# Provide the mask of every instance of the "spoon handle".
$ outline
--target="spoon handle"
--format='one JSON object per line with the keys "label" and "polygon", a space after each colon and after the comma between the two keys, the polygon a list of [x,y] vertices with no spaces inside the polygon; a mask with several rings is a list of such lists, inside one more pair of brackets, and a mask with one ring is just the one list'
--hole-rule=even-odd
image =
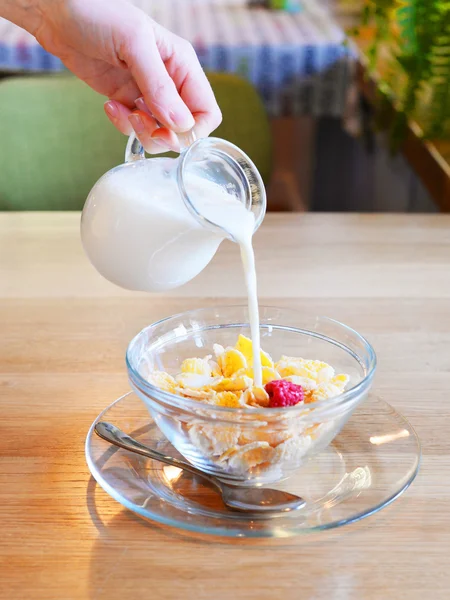
{"label": "spoon handle", "polygon": [[200,470],[186,462],[180,460],[174,457],[168,456],[146,446],[128,435],[112,424],[107,422],[97,422],[94,429],[97,435],[108,442],[124,449],[158,461],[181,469],[190,472],[207,480],[214,484],[215,486],[220,488],[220,483],[214,478],[209,476]]}

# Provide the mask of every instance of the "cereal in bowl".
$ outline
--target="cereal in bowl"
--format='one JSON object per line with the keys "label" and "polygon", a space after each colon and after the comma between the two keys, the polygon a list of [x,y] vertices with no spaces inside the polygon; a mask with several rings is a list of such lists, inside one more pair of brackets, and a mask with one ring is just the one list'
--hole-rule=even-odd
{"label": "cereal in bowl", "polygon": [[189,358],[183,361],[180,373],[173,377],[164,371],[152,371],[148,381],[161,389],[183,396],[230,408],[291,406],[302,402],[306,404],[336,396],[343,392],[350,377],[344,374],[336,375],[333,367],[322,361],[283,356],[275,363],[267,353],[261,351],[263,381],[263,388],[254,387],[253,382],[252,357],[252,341],[247,337],[240,335],[235,347],[224,348],[216,343],[213,348],[215,354],[201,358]]}
{"label": "cereal in bowl", "polygon": [[255,387],[253,375],[252,340],[240,334],[235,346],[226,348],[217,344],[213,346],[213,354],[203,358],[193,357],[183,361],[180,372],[174,376],[162,371],[153,371],[149,377],[149,382],[163,390],[198,402],[205,405],[237,409],[280,409],[269,423],[261,413],[255,412],[255,419],[260,419],[262,426],[248,426],[239,416],[239,412],[228,414],[226,424],[201,418],[185,423],[186,433],[193,447],[222,471],[246,476],[262,474],[278,467],[282,470],[285,463],[299,463],[320,438],[324,439],[334,426],[333,421],[321,423],[298,417],[298,410],[293,413],[288,409],[297,406],[304,406],[305,410],[301,411],[303,417],[312,411],[310,405],[318,401],[333,398],[343,393],[350,378],[345,374],[336,374],[333,367],[322,361],[283,356],[275,363],[266,352],[261,351],[263,387]]}

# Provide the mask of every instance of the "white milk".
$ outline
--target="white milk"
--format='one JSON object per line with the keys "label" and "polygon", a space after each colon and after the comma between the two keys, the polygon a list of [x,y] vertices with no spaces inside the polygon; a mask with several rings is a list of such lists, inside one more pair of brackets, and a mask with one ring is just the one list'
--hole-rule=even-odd
{"label": "white milk", "polygon": [[[223,237],[219,234],[204,227],[190,214],[180,197],[177,185],[173,179],[170,167],[174,161],[170,159],[153,159],[129,164],[114,169],[102,177],[93,188],[83,210],[81,233],[84,248],[91,262],[104,277],[116,284],[127,289],[151,292],[162,292],[178,287],[191,280],[203,270],[213,257]],[[210,182],[204,180],[203,186],[207,188]]]}
{"label": "white milk", "polygon": [[260,333],[259,311],[257,289],[257,281],[254,252],[251,237],[240,243],[241,257],[244,270],[247,290],[249,316],[253,351],[253,363],[254,385],[260,387],[262,386],[262,377]]}
{"label": "white milk", "polygon": [[[226,236],[202,226],[189,211],[182,200],[172,170],[173,161],[169,159],[153,159],[124,165],[112,170],[100,179],[91,192],[83,211],[81,232],[84,248],[92,263],[104,277],[125,288],[152,292],[164,291],[180,286],[193,278],[203,270],[213,257],[220,243]],[[185,180],[197,211],[203,216],[229,233],[240,247],[247,289],[251,334],[253,342],[255,385],[261,386],[260,336],[255,263],[252,240],[255,224],[254,216],[239,200],[213,181],[191,174]]]}
{"label": "white milk", "polygon": [[221,193],[195,196],[196,200],[195,205],[199,212],[210,221],[221,226],[226,231],[231,234],[233,238],[240,246],[241,258],[245,276],[251,334],[253,349],[253,362],[254,382],[256,386],[262,387],[262,374],[260,349],[260,330],[256,272],[254,252],[252,242],[255,225],[255,221],[253,213],[247,210],[243,204],[233,196],[226,193],[220,186],[216,186]]}

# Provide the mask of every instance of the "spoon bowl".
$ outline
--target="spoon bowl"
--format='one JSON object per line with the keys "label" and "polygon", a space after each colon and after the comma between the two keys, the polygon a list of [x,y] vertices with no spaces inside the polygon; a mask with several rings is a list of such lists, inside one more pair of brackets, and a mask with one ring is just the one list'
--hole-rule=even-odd
{"label": "spoon bowl", "polygon": [[244,512],[257,512],[261,514],[285,513],[300,509],[305,506],[305,501],[300,497],[290,493],[275,489],[259,487],[235,487],[218,481],[218,487],[220,487],[224,504],[228,507],[234,510]]}

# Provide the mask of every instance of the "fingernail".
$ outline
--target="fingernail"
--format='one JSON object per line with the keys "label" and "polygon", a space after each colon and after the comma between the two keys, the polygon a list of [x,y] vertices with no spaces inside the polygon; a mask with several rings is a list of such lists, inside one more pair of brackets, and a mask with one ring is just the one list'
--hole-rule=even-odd
{"label": "fingernail", "polygon": [[139,115],[134,113],[128,116],[128,118],[134,130],[138,135],[142,134],[145,130],[145,126],[143,121]]}
{"label": "fingernail", "polygon": [[152,138],[152,142],[157,146],[162,149],[167,150],[167,144],[166,144],[161,140],[156,138]]}
{"label": "fingernail", "polygon": [[193,128],[195,124],[194,117],[187,110],[177,114],[174,112],[169,110],[169,117],[174,126],[182,132],[187,131]]}
{"label": "fingernail", "polygon": [[113,102],[109,101],[108,101],[104,103],[104,108],[107,113],[110,117],[110,118],[115,119],[118,117],[118,110],[116,106]]}
{"label": "fingernail", "polygon": [[167,151],[168,147],[168,145],[166,141],[162,138],[155,132],[151,137],[152,142],[153,142],[159,147]]}
{"label": "fingernail", "polygon": [[139,97],[141,98],[136,99],[135,104],[138,109],[149,114],[150,114],[150,112],[147,107],[147,106],[143,97]]}

